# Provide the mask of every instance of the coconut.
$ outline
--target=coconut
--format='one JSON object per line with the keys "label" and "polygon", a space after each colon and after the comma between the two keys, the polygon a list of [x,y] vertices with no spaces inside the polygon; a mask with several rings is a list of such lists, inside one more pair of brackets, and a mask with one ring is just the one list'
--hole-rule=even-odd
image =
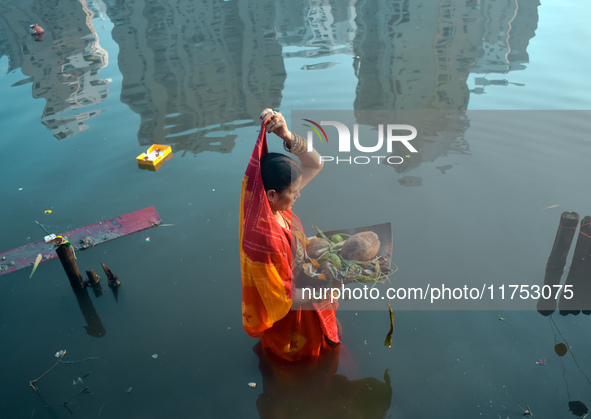
{"label": "coconut", "polygon": [[306,248],[307,255],[311,259],[317,259],[325,252],[330,248],[329,242],[327,240],[320,238],[316,237],[312,238]]}
{"label": "coconut", "polygon": [[374,258],[377,254],[381,245],[378,235],[371,231],[365,231],[356,234],[347,239],[342,246],[340,253],[341,257],[348,260],[368,261]]}

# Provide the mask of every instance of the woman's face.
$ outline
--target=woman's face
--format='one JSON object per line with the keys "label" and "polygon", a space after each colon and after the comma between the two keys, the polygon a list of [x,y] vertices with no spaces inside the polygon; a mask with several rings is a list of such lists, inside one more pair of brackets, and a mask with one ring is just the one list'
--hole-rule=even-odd
{"label": "woman's face", "polygon": [[271,208],[275,211],[282,211],[291,210],[291,209],[295,202],[300,196],[301,176],[300,176],[291,183],[291,184],[280,193],[275,193],[271,202]]}

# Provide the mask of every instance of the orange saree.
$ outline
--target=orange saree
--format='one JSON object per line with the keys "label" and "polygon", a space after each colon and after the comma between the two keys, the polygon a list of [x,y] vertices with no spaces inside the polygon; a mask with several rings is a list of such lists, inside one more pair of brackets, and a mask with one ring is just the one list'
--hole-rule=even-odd
{"label": "orange saree", "polygon": [[249,336],[261,338],[263,348],[284,359],[292,361],[312,356],[318,356],[322,349],[336,346],[340,341],[335,313],[337,303],[331,305],[328,301],[313,304],[313,309],[307,310],[300,308],[292,309],[292,292],[296,292],[292,281],[295,277],[295,253],[298,243],[305,248],[305,238],[304,231],[297,216],[290,211],[282,212],[292,228],[287,230],[279,224],[273,215],[264,190],[260,169],[260,158],[268,152],[266,141],[265,126],[262,127],[242,182],[239,231],[242,283],[242,310],[243,326]]}

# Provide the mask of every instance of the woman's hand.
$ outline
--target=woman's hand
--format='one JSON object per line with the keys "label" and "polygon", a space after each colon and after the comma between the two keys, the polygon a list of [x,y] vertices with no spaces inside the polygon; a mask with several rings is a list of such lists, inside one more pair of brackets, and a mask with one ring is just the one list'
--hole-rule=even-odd
{"label": "woman's hand", "polygon": [[310,289],[310,298],[303,298],[303,288],[295,288],[295,296],[292,292],[292,307],[299,307],[313,303],[316,303],[326,301],[324,298],[317,299],[311,298],[313,294],[314,295],[326,296],[326,292],[325,292],[324,288],[318,287],[307,287],[310,288],[315,288],[317,292],[312,292]]}
{"label": "woman's hand", "polygon": [[[260,118],[266,126],[266,130],[268,133],[272,132],[277,135],[283,140],[286,147],[291,149],[293,139],[295,138],[289,130],[282,114],[271,109],[267,108],[261,113]],[[301,184],[299,190],[303,189],[303,187],[323,169],[323,161],[317,151],[313,149],[310,151],[306,151],[298,155],[301,164],[302,172]]]}
{"label": "woman's hand", "polygon": [[271,109],[267,108],[261,113],[260,118],[266,126],[267,133],[273,133],[277,135],[285,141],[291,141],[291,133],[288,128],[285,120],[282,114]]}

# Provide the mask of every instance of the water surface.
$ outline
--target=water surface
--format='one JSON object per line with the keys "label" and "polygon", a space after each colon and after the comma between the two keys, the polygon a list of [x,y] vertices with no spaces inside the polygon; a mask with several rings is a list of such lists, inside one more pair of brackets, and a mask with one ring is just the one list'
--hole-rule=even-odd
{"label": "water surface", "polygon": [[[542,316],[533,309],[416,310],[394,306],[396,319],[392,349],[382,345],[389,325],[387,310],[342,310],[343,344],[338,358],[324,359],[311,376],[292,370],[280,381],[256,355],[256,341],[242,331],[238,235],[239,185],[258,132],[258,116],[265,107],[279,108],[296,130],[301,122],[290,116],[293,110],[347,110],[466,111],[464,122],[421,140],[420,153],[399,166],[375,165],[356,167],[329,165],[304,191],[295,209],[311,234],[313,224],[327,229],[392,222],[394,239],[395,284],[498,281],[540,284],[562,211],[591,212],[588,190],[590,143],[587,114],[572,112],[589,110],[589,40],[587,2],[487,1],[388,2],[216,1],[28,1],[0,2],[0,115],[4,153],[1,252],[40,240],[44,236],[35,219],[52,232],[63,232],[153,205],[167,226],[142,231],[77,253],[80,270],[93,269],[102,276],[104,296],[77,300],[58,261],[43,262],[30,280],[30,268],[0,277],[2,382],[1,417],[228,417],[279,417],[278,408],[288,417],[330,417],[336,408],[343,417],[457,417],[520,418],[528,405],[536,417],[570,417],[581,412],[573,401],[590,406],[589,316]],[[135,158],[154,143],[171,144],[174,155],[157,173],[138,169]],[[117,302],[106,285],[100,262],[106,263],[122,280]],[[67,349],[66,360],[37,382],[38,393],[28,385],[56,362],[55,351]],[[27,32],[30,24],[39,23],[46,31],[40,43]],[[559,358],[553,348],[559,341],[569,344],[569,354]],[[281,152],[281,141],[270,136],[270,149]],[[317,146],[327,154],[334,143]]]}

